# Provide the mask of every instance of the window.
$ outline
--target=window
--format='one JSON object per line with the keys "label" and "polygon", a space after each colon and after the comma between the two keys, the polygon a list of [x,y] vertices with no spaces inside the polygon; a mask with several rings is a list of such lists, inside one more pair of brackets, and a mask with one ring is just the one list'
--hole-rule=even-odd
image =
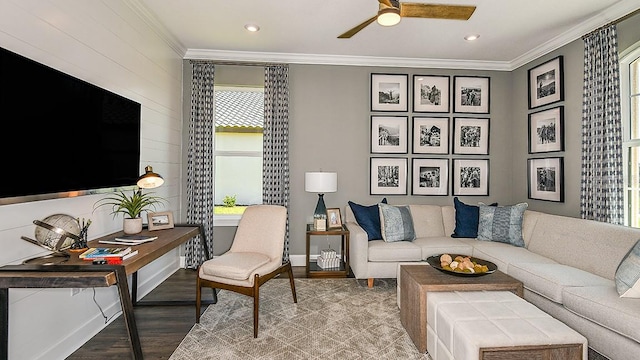
{"label": "window", "polygon": [[214,187],[215,203],[214,226],[236,226],[244,209],[247,205],[262,204],[263,127],[264,107],[264,88],[246,87],[214,86],[215,108],[214,173]]}
{"label": "window", "polygon": [[623,154],[626,166],[624,179],[625,183],[625,224],[634,227],[640,227],[640,42],[622,54],[620,61],[621,85],[621,107],[624,133]]}

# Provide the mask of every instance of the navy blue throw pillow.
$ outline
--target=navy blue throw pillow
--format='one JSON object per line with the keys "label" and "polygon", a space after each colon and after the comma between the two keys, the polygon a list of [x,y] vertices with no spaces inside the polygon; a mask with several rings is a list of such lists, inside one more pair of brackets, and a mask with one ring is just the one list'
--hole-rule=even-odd
{"label": "navy blue throw pillow", "polygon": [[[360,205],[348,200],[348,203],[353,213],[359,226],[363,228],[368,236],[368,240],[378,240],[382,239],[380,218],[378,205],[376,204],[369,206]],[[387,203],[387,199],[383,197],[381,203]]]}
{"label": "navy blue throw pillow", "polygon": [[[465,204],[456,197],[454,197],[455,219],[455,227],[454,232],[450,237],[457,238],[477,238],[478,234],[479,218],[479,206]],[[497,203],[494,203],[490,206],[497,206]]]}

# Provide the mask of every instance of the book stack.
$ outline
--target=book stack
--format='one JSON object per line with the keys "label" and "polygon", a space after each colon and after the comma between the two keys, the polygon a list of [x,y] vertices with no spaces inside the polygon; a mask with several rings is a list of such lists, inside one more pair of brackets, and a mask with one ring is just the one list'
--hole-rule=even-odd
{"label": "book stack", "polygon": [[141,244],[152,241],[158,238],[157,236],[139,235],[122,235],[110,240],[99,240],[99,243],[111,244],[120,245],[133,246]]}
{"label": "book stack", "polygon": [[322,250],[320,255],[317,259],[317,263],[320,268],[324,269],[339,268],[340,266],[340,259],[337,255],[336,251],[332,249],[326,249]]}
{"label": "book stack", "polygon": [[90,248],[81,254],[80,253],[79,258],[87,261],[91,261],[99,259],[119,258],[125,260],[130,257],[136,255],[139,251],[132,251],[131,247],[123,248],[117,247],[119,248]]}

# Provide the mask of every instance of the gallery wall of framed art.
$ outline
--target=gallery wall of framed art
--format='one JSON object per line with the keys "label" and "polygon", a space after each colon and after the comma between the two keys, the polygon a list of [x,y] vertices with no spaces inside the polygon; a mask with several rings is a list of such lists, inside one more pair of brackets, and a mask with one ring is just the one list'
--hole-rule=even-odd
{"label": "gallery wall of framed art", "polygon": [[[369,125],[370,161],[370,195],[381,195],[449,196],[450,190],[454,195],[489,196],[489,160],[481,157],[489,154],[490,142],[490,77],[478,76],[459,76],[415,74],[370,73],[370,97],[371,101]],[[473,117],[473,114],[486,114],[481,117]]]}
{"label": "gallery wall of framed art", "polygon": [[528,153],[534,157],[527,158],[527,191],[529,199],[556,202],[564,202],[564,161],[562,156],[548,156],[552,153],[560,153],[565,151],[565,129],[564,106],[560,104],[564,99],[564,83],[563,56],[557,56],[527,70],[528,98]]}

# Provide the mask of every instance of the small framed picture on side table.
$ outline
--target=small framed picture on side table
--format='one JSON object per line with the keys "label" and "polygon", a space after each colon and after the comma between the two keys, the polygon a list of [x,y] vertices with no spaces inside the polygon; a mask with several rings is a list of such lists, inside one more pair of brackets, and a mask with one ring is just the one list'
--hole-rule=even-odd
{"label": "small framed picture on side table", "polygon": [[174,227],[174,223],[173,216],[172,212],[157,212],[153,213],[148,213],[148,229],[151,231],[156,230],[169,229]]}
{"label": "small framed picture on side table", "polygon": [[327,211],[327,227],[330,229],[342,228],[342,222],[341,218],[340,209],[338,208],[328,208]]}

